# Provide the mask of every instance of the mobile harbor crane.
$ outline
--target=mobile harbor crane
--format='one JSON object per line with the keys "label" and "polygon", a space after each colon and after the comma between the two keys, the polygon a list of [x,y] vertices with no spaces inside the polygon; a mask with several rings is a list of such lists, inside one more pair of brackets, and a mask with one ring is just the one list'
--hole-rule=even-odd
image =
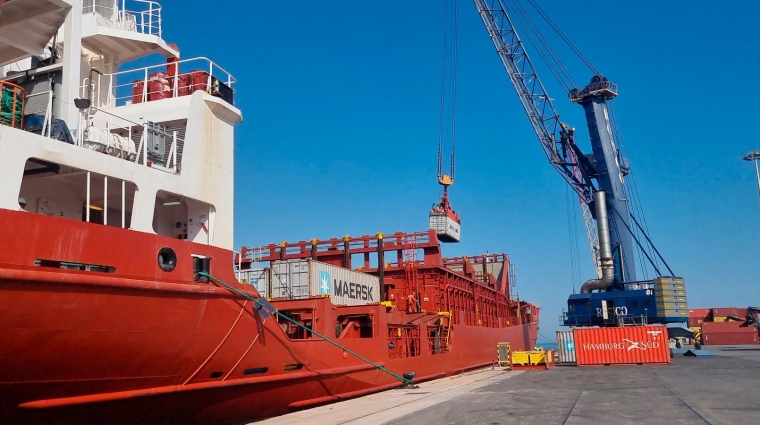
{"label": "mobile harbor crane", "polygon": [[[542,58],[557,58],[517,0],[473,0],[505,69],[549,161],[579,196],[598,276],[583,283],[580,293],[570,295],[562,323],[567,326],[613,326],[629,324],[686,322],[688,317],[684,279],[676,276],[653,245],[645,229],[630,211],[629,201],[631,192],[626,186],[626,177],[631,170],[616,144],[607,102],[618,96],[617,86],[599,73],[568,40],[533,0],[528,0],[595,73],[589,84],[582,88],[569,90],[570,101],[584,108],[591,144],[591,154],[585,155],[575,141],[575,130],[562,121],[531,61],[510,15],[527,24],[531,40],[543,43],[544,50],[537,49]],[[637,280],[634,242],[657,274],[654,279]],[[670,275],[662,275],[656,258],[662,262]],[[550,66],[551,72],[558,76],[557,67]],[[569,78],[567,71],[560,63],[559,68]]]}

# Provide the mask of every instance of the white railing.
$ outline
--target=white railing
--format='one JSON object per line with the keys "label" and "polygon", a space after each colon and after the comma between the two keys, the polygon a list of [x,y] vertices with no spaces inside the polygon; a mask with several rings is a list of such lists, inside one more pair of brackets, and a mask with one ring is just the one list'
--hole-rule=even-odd
{"label": "white railing", "polygon": [[107,84],[110,88],[108,98],[104,102],[96,97],[91,99],[96,106],[108,108],[188,95],[199,90],[225,98],[232,103],[232,96],[234,92],[232,85],[237,81],[230,73],[206,57],[199,57],[128,70],[103,75],[89,83],[93,86],[91,93],[100,93],[100,84]]}
{"label": "white railing", "polygon": [[[149,161],[147,144],[148,140],[148,122],[139,123],[98,108],[93,109],[106,115],[106,129],[96,128],[100,132],[105,132],[107,136],[90,138],[85,135],[85,129],[90,130],[90,110],[85,110],[83,120],[84,124],[79,127],[86,127],[78,133],[76,145],[80,147],[98,151],[148,167],[174,174],[179,174],[178,155],[178,142],[184,143],[184,139],[177,137],[177,131],[172,132],[172,139],[166,162],[161,159],[157,161],[153,160]],[[135,149],[133,143],[133,134],[136,128],[142,128],[139,143]],[[112,133],[122,133],[121,140],[107,138]]]}
{"label": "white railing", "polygon": [[99,16],[97,18],[98,25],[118,29],[137,32],[162,37],[162,18],[161,14],[162,8],[160,4],[156,2],[147,0],[121,0],[120,6],[114,7],[111,0],[106,5],[104,1],[92,0],[85,0],[83,8],[83,14],[94,13]]}

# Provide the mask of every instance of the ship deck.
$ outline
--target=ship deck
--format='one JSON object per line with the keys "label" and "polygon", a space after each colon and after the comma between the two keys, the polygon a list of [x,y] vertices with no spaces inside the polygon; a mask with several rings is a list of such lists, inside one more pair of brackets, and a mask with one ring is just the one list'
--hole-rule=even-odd
{"label": "ship deck", "polygon": [[604,423],[627,424],[727,424],[756,423],[760,417],[760,346],[708,347],[717,356],[704,358],[689,358],[677,355],[670,366],[610,366],[585,367],[559,366],[547,371],[507,371],[486,369],[422,384],[417,389],[393,390],[290,414],[256,423],[269,425],[280,424],[307,423],[311,425],[364,424],[420,425],[435,424],[593,424]]}

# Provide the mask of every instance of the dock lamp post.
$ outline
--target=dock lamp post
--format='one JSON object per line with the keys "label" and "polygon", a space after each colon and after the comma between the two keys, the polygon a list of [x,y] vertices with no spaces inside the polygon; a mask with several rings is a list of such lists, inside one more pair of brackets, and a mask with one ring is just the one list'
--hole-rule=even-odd
{"label": "dock lamp post", "polygon": [[758,160],[760,160],[760,151],[756,150],[748,153],[742,158],[746,161],[753,161],[755,166],[757,186],[758,186],[758,195],[760,201],[760,171],[758,167]]}

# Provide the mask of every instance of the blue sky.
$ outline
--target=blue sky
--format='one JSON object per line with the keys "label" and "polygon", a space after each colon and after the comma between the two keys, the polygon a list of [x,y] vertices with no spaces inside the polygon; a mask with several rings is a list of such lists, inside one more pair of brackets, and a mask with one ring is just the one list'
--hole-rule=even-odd
{"label": "blue sky", "polygon": [[[216,3],[218,14],[199,25],[193,24],[209,3],[164,1],[164,38],[179,45],[183,57],[208,56],[236,75],[236,103],[245,116],[236,133],[236,246],[386,232],[425,230],[430,206],[439,196],[436,172],[442,41],[442,2],[434,0],[365,2],[349,1],[224,2]],[[760,145],[756,102],[760,95],[757,77],[760,3],[743,0],[728,8],[709,1],[627,2],[544,0],[541,5],[597,68],[620,86],[617,110],[651,235],[675,272],[687,280],[690,307],[741,306],[760,303],[756,266],[759,258],[760,212],[752,167],[740,157]],[[572,286],[566,185],[547,162],[471,0],[460,0],[457,142],[457,180],[451,191],[452,204],[463,216],[463,243],[444,247],[447,256],[507,251],[517,268],[519,297],[542,305],[541,333],[551,337]],[[539,68],[564,121],[577,128],[580,147],[589,150],[582,108],[571,104],[546,69]],[[587,82],[592,75],[552,33],[546,35],[579,84]],[[593,274],[583,231],[578,227],[582,279]]]}

